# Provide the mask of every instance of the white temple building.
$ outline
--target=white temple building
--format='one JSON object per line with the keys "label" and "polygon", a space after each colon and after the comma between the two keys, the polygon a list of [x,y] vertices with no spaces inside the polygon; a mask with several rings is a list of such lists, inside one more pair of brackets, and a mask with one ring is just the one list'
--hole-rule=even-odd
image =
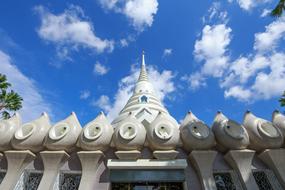
{"label": "white temple building", "polygon": [[38,119],[25,123],[21,123],[20,115],[16,114],[10,119],[0,121],[0,184],[0,190],[138,190],[278,190],[285,189],[285,149],[284,151],[285,116],[277,111],[273,112],[272,121],[267,121],[254,115],[249,111],[245,111],[244,120],[242,124],[232,120],[219,111],[215,116],[212,126],[208,126],[191,112],[186,113],[185,119],[180,125],[170,114],[156,95],[155,90],[148,77],[143,53],[140,74],[132,95],[117,117],[112,121],[108,121],[103,112],[83,127],[79,122],[75,113],[51,126],[47,113],[43,113]]}

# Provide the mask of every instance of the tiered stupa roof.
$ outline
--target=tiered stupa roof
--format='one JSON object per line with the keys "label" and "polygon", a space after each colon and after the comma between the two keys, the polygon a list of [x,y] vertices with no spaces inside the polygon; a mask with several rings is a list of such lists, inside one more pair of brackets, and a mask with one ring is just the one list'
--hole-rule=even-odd
{"label": "tiered stupa roof", "polygon": [[151,82],[149,81],[145,62],[145,55],[143,51],[142,56],[142,57],[140,73],[139,77],[135,85],[133,93],[129,100],[128,100],[126,105],[124,107],[120,112],[117,118],[116,117],[112,123],[113,124],[115,124],[126,118],[130,112],[135,116],[137,120],[138,120],[145,125],[145,127],[151,123],[156,117],[159,113],[163,113],[176,123],[177,123],[175,119],[171,116],[158,97]]}

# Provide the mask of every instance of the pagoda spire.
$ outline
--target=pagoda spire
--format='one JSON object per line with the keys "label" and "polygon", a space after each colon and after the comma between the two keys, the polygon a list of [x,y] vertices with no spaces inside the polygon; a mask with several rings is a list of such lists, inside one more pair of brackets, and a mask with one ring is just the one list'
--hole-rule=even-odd
{"label": "pagoda spire", "polygon": [[145,59],[144,50],[142,53],[142,57],[141,68],[139,77],[138,82],[143,81],[148,81],[148,79],[145,63]]}
{"label": "pagoda spire", "polygon": [[151,82],[148,78],[145,62],[145,54],[143,50],[141,60],[141,67],[139,76],[137,81],[134,87],[132,96],[129,99],[124,107],[120,112],[118,116],[113,120],[112,124],[115,124],[123,120],[129,116],[127,115],[131,112],[133,116],[135,116],[141,123],[145,120],[147,120],[143,123],[151,123],[156,117],[159,112],[163,113],[167,115],[169,115],[168,111],[167,110],[163,105],[155,92],[155,90]]}

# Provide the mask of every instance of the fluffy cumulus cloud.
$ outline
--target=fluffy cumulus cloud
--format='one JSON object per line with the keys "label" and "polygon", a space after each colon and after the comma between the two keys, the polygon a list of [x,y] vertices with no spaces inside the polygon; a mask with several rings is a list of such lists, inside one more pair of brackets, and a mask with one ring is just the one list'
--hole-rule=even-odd
{"label": "fluffy cumulus cloud", "polygon": [[96,75],[104,75],[108,73],[109,69],[110,68],[108,68],[100,63],[101,62],[96,62],[96,64],[94,64],[94,65],[93,73]]}
{"label": "fluffy cumulus cloud", "polygon": [[242,84],[246,84],[249,79],[259,71],[266,68],[269,64],[269,60],[264,56],[260,55],[256,55],[253,57],[241,57],[231,63],[230,67],[227,70],[226,76],[228,76],[221,80],[221,86],[223,87],[227,87],[236,84],[237,82]]}
{"label": "fluffy cumulus cloud", "polygon": [[253,8],[259,6],[263,4],[265,4],[271,1],[272,0],[227,0],[230,2],[236,1],[243,10],[249,11]]}
{"label": "fluffy cumulus cloud", "polygon": [[41,113],[46,112],[50,114],[50,116],[54,115],[52,114],[51,105],[44,99],[39,90],[36,86],[35,82],[30,78],[23,74],[16,66],[17,65],[12,64],[12,60],[10,56],[0,50],[0,63],[1,73],[6,75],[8,80],[12,85],[12,89],[20,95],[23,99],[23,106],[21,110],[20,111],[23,121],[30,121],[35,119],[40,116]]}
{"label": "fluffy cumulus cloud", "polygon": [[215,25],[207,25],[203,28],[202,33],[200,38],[196,40],[194,48],[194,55],[196,59],[201,65],[200,71],[196,71],[189,75],[182,76],[182,80],[187,81],[191,89],[194,90],[206,85],[205,78],[210,76],[218,78],[222,76],[228,67],[229,63],[229,57],[227,54],[228,50],[228,46],[231,40],[231,28],[224,24],[219,24]]}
{"label": "fluffy cumulus cloud", "polygon": [[115,0],[98,0],[102,7],[107,10],[111,10],[124,15],[129,19],[133,27],[138,31],[143,31],[146,27],[150,27],[152,24],[154,20],[154,16],[157,12],[158,8],[158,1],[156,0],[121,0],[123,1]]}
{"label": "fluffy cumulus cloud", "polygon": [[256,92],[258,96],[264,98],[264,99],[268,99],[275,96],[278,96],[284,91],[285,87],[285,53],[273,53],[269,58],[269,65],[267,69],[268,70],[263,70],[257,74],[254,83],[252,87],[252,91]]}
{"label": "fluffy cumulus cloud", "polygon": [[205,61],[205,65],[204,63],[202,70],[202,73],[208,75],[212,75],[216,77],[218,77],[222,75],[224,70],[227,66],[228,62],[228,57],[225,55],[227,51],[227,46],[229,45],[230,41],[230,37],[231,29],[224,24],[220,24],[218,25],[214,25],[212,26],[206,25],[203,30],[201,39],[197,40],[195,44],[194,54],[197,60],[200,61]]}
{"label": "fluffy cumulus cloud", "polygon": [[[132,95],[133,89],[138,78],[140,70],[138,67],[133,66],[129,75],[121,79],[119,82],[117,91],[112,102],[108,96],[104,95],[100,96],[100,98],[92,103],[93,105],[101,108],[106,112],[109,119],[112,120],[115,118],[127,102],[131,95]],[[148,66],[148,74],[149,78],[153,85],[156,92],[157,97],[162,101],[164,101],[166,97],[169,97],[171,93],[175,91],[175,86],[173,81],[174,77],[173,72],[166,70],[159,72],[156,68],[152,66]]]}
{"label": "fluffy cumulus cloud", "polygon": [[278,96],[284,91],[285,87],[285,53],[274,53],[264,56],[258,54],[251,58],[246,57],[242,57],[232,63],[232,65],[229,69],[229,73],[224,76],[224,80],[221,79],[221,87],[226,89],[225,92],[225,97],[232,97],[242,101],[253,101],[259,99],[268,99],[273,97]]}
{"label": "fluffy cumulus cloud", "polygon": [[285,88],[285,54],[280,48],[280,44],[284,41],[285,25],[284,18],[280,18],[265,27],[265,31],[255,34],[255,40],[253,46],[252,52],[246,55],[241,56],[236,59],[231,58],[228,54],[229,49],[228,47],[231,41],[231,29],[226,24],[214,25],[210,26],[206,25],[203,30],[201,38],[196,40],[194,54],[197,60],[202,64],[199,70],[193,72],[191,75],[181,78],[187,81],[192,89],[196,89],[202,86],[206,86],[206,82],[207,78],[212,77],[217,78],[226,98],[235,98],[241,101],[254,101],[260,99],[267,99],[281,95]]}
{"label": "fluffy cumulus cloud", "polygon": [[252,95],[250,90],[246,89],[245,89],[241,86],[232,86],[228,89],[224,91],[226,92],[224,94],[226,98],[231,97],[235,98],[241,101],[246,101],[250,98],[251,98]]}
{"label": "fluffy cumulus cloud", "polygon": [[112,51],[114,47],[114,43],[112,40],[102,39],[95,34],[94,28],[92,24],[84,14],[83,10],[77,6],[71,6],[62,13],[60,14],[54,14],[52,13],[42,6],[35,7],[36,12],[40,15],[41,20],[41,24],[37,31],[39,36],[43,39],[47,41],[55,44],[57,48],[59,57],[64,58],[68,58],[68,53],[70,49],[76,50],[80,47],[88,48],[93,50],[98,53],[101,53],[105,51]]}
{"label": "fluffy cumulus cloud", "polygon": [[130,0],[126,2],[124,9],[124,14],[131,20],[134,27],[139,30],[146,26],[151,26],[153,22],[153,15],[156,14],[158,8],[158,4],[157,0]]}
{"label": "fluffy cumulus cloud", "polygon": [[276,49],[276,48],[279,44],[279,43],[282,38],[284,39],[285,31],[285,18],[283,17],[273,22],[267,26],[265,32],[263,32],[255,34],[255,40],[254,49],[258,51],[270,51]]}

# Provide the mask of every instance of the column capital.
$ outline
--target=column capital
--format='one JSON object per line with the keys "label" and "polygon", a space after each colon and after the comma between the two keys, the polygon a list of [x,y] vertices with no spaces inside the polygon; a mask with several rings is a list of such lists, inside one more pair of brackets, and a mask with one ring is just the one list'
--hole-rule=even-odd
{"label": "column capital", "polygon": [[244,150],[230,150],[224,157],[224,158],[227,162],[238,174],[241,180],[242,186],[243,184],[244,189],[257,190],[259,190],[258,185],[257,185],[254,177],[252,171],[252,161],[255,154],[255,151],[246,149]]}
{"label": "column capital", "polygon": [[9,151],[5,151],[4,153],[7,160],[8,168],[7,167],[7,172],[1,184],[0,185],[0,189],[13,189],[15,186],[19,178],[28,164],[30,164],[36,157],[36,155],[29,150],[13,150]]}
{"label": "column capital", "polygon": [[201,185],[203,190],[215,190],[217,189],[213,175],[213,166],[217,153],[217,152],[212,150],[202,151],[195,150],[190,153],[189,158],[194,167],[198,173],[198,176],[200,180]]}
{"label": "column capital", "polygon": [[68,160],[69,156],[65,151],[43,151],[39,153],[41,157],[43,162],[44,168],[43,176],[39,185],[38,189],[45,190],[52,190],[54,185],[54,183],[61,167],[62,167],[67,160]]}

